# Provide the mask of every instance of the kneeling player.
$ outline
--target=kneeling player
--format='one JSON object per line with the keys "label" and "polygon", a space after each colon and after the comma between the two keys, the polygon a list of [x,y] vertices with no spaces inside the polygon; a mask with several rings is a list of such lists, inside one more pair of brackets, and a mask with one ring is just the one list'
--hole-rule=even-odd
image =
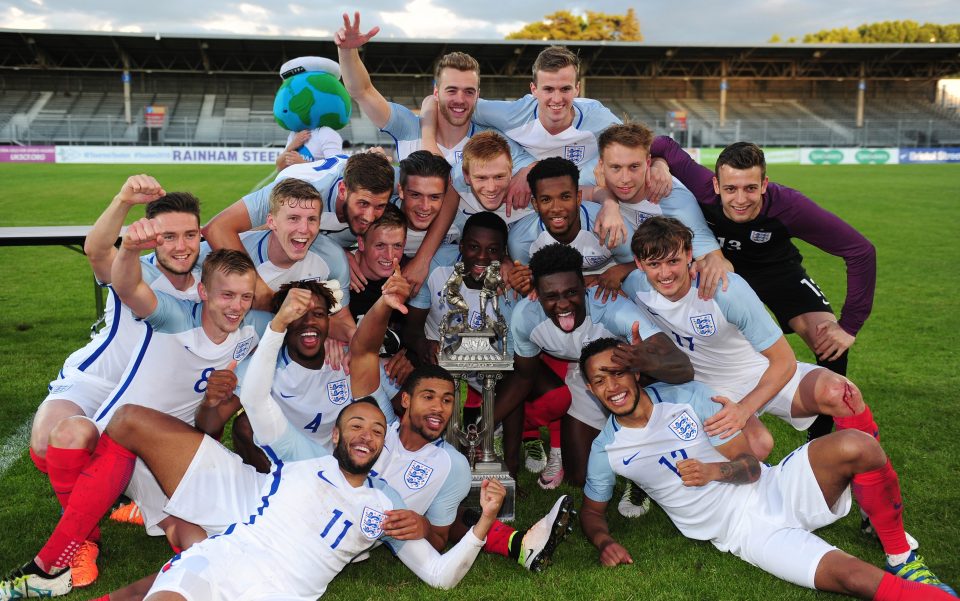
{"label": "kneeling player", "polygon": [[611,537],[604,513],[613,492],[615,474],[627,477],[646,490],[684,535],[693,539],[711,541],[720,551],[728,551],[778,577],[802,586],[875,600],[952,599],[953,589],[940,582],[911,550],[897,558],[888,555],[887,573],[843,552],[811,533],[847,514],[851,503],[851,484],[877,529],[903,540],[902,504],[898,482],[883,477],[890,464],[876,439],[855,430],[840,431],[797,448],[775,467],[762,466],[741,435],[724,440],[707,434],[703,424],[719,410],[721,397],[712,397],[712,390],[696,382],[678,386],[656,385],[640,389],[635,376],[612,359],[618,341],[612,338],[595,340],[584,348],[580,361],[587,386],[612,414],[591,449],[582,518],[583,532],[599,551],[602,564],[612,566],[634,562],[629,553]]}

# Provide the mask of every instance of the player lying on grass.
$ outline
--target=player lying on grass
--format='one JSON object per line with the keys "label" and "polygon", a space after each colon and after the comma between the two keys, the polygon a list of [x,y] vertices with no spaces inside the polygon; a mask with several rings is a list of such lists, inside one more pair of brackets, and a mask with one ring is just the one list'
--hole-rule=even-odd
{"label": "player lying on grass", "polygon": [[739,431],[728,439],[708,435],[704,424],[730,402],[699,382],[675,386],[657,384],[641,389],[635,376],[612,358],[619,341],[609,338],[597,340],[584,347],[580,362],[587,386],[612,414],[591,449],[581,522],[584,533],[600,553],[600,562],[608,566],[634,563],[630,553],[611,536],[604,513],[613,491],[616,474],[628,478],[647,491],[687,538],[710,541],[720,550],[730,552],[780,578],[799,585],[879,601],[955,599],[952,589],[938,580],[918,555],[908,549],[899,559],[888,556],[887,573],[837,549],[811,533],[847,514],[851,504],[851,486],[881,535],[904,539],[902,501],[898,482],[885,477],[890,463],[876,439],[857,430],[843,430],[798,447],[773,468],[760,463]]}
{"label": "player lying on grass", "polygon": [[[623,287],[629,295],[648,310],[654,322],[673,335],[676,343],[690,359],[697,379],[731,401],[704,423],[708,434],[726,438],[733,432],[742,430],[749,441],[754,455],[762,459],[772,450],[773,441],[766,429],[746,425],[754,414],[771,413],[802,431],[819,415],[830,415],[839,429],[856,429],[879,439],[879,429],[858,388],[846,378],[826,369],[797,361],[790,346],[751,288],[736,274],[731,275],[729,289],[716,291],[714,298],[705,301],[697,294],[698,282],[691,269],[691,231],[676,219],[655,216],[647,220],[637,230],[632,243],[640,269],[629,276]],[[900,556],[917,544],[909,538],[887,537],[878,531],[885,550],[890,556]],[[898,477],[889,464],[881,477],[892,482]]]}
{"label": "player lying on grass", "polygon": [[[35,466],[48,476],[58,500],[65,508],[78,473],[87,465],[96,447],[99,431],[88,421],[118,385],[146,327],[143,322],[136,320],[128,307],[122,303],[111,287],[111,268],[117,253],[115,243],[130,209],[136,205],[145,205],[146,218],[156,219],[165,241],[151,254],[140,258],[142,278],[153,288],[182,299],[198,301],[197,286],[200,275],[196,268],[200,244],[199,219],[199,201],[189,193],[177,192],[167,194],[156,179],[147,175],[130,176],[96,222],[85,240],[84,251],[97,279],[109,292],[104,315],[104,326],[91,342],[68,357],[57,379],[50,383],[48,395],[41,404],[34,419],[31,435],[30,455]],[[99,551],[100,531],[95,527],[70,562],[75,586],[86,586],[94,582],[98,574],[96,561]]]}
{"label": "player lying on grass", "polygon": [[323,594],[330,581],[352,560],[382,539],[414,573],[433,587],[453,588],[469,570],[503,501],[505,490],[497,480],[484,481],[480,497],[482,511],[480,520],[460,542],[442,556],[424,540],[399,541],[386,535],[383,527],[389,511],[405,508],[402,499],[384,481],[369,474],[383,447],[387,426],[385,418],[375,403],[360,400],[341,411],[332,439],[336,446],[332,456],[283,464],[264,491],[263,507],[255,519],[229,527],[222,535],[202,542],[170,560],[161,571],[146,597],[149,601],[195,601],[244,599],[314,598]]}

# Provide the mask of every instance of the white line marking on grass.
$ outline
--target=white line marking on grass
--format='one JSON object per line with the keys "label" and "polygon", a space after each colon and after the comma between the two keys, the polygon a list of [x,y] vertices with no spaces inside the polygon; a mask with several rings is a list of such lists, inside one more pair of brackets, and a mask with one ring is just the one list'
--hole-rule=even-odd
{"label": "white line marking on grass", "polygon": [[0,479],[4,476],[6,472],[20,457],[29,444],[29,439],[32,427],[32,417],[23,422],[15,432],[5,439],[0,447]]}

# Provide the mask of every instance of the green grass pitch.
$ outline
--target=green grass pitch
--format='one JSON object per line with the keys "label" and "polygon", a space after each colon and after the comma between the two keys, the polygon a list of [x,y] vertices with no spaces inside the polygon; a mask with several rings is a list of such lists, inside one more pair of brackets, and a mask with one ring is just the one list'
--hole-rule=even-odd
{"label": "green grass pitch", "polygon": [[[874,309],[851,354],[850,377],[859,384],[881,427],[883,444],[898,470],[904,495],[906,527],[921,543],[921,552],[938,575],[953,586],[960,584],[960,440],[955,429],[959,423],[960,350],[952,325],[959,315],[960,245],[955,241],[960,221],[960,166],[770,166],[771,179],[796,187],[868,235],[878,250],[879,276]],[[59,517],[59,507],[46,482],[33,467],[16,435],[22,432],[66,356],[85,342],[94,315],[90,271],[83,256],[60,247],[0,249],[0,453],[15,450],[14,461],[0,479],[0,571],[4,572],[33,557]],[[788,585],[705,543],[685,540],[657,508],[646,517],[632,522],[610,513],[611,533],[632,552],[635,564],[607,570],[598,564],[596,552],[577,530],[557,551],[554,565],[541,574],[531,574],[501,557],[482,555],[462,583],[443,597],[453,599],[633,599],[708,600],[825,599],[833,596]],[[0,226],[92,223],[129,174],[143,172],[155,175],[168,190],[191,190],[202,199],[204,222],[266,175],[270,167],[35,165],[0,165]],[[68,599],[88,599],[157,569],[171,555],[166,544],[134,527],[105,523],[100,581],[89,589],[73,593]],[[366,563],[349,567],[327,590],[332,599],[435,599],[438,595],[381,549]],[[820,532],[826,540],[879,566],[884,559],[879,544],[860,535],[858,517],[852,514]],[[807,269],[839,310],[845,290],[843,261],[801,244]],[[520,482],[527,495],[518,502],[520,525],[530,524],[548,508],[556,493],[541,491],[526,473]],[[778,460],[802,442],[803,436],[775,420],[766,420],[777,441],[772,460]],[[790,338],[801,360],[812,356],[794,336]],[[579,502],[581,492],[561,486]]]}

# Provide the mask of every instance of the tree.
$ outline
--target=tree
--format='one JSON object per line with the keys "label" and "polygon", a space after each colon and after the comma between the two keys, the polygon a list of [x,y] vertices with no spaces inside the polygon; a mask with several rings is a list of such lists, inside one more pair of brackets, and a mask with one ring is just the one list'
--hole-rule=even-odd
{"label": "tree", "polygon": [[639,23],[634,10],[630,7],[624,15],[609,14],[587,10],[584,15],[576,15],[566,10],[557,11],[545,16],[543,20],[530,23],[518,31],[508,34],[505,39],[552,40],[615,41],[642,41]]}
{"label": "tree", "polygon": [[888,21],[862,25],[855,29],[851,29],[846,27],[821,31],[803,36],[803,43],[960,43],[960,24],[951,24],[945,25],[926,23],[921,25],[914,21],[906,20],[904,21]]}

